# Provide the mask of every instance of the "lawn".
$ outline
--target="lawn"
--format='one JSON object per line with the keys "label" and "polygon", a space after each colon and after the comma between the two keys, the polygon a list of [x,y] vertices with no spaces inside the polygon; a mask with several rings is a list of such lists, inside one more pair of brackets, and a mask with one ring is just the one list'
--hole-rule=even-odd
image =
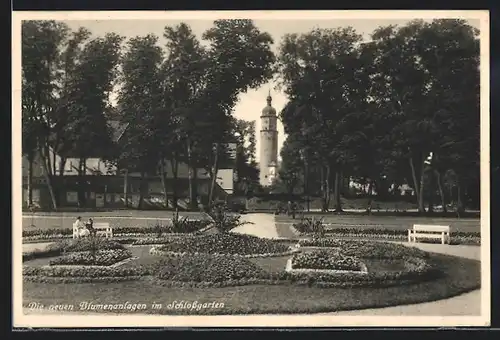
{"label": "lawn", "polygon": [[[461,258],[436,254],[432,254],[431,260],[433,264],[440,267],[443,275],[431,281],[381,288],[325,288],[287,283],[276,285],[267,285],[259,284],[233,287],[213,288],[205,287],[201,288],[161,286],[149,278],[134,281],[105,283],[45,283],[23,282],[23,303],[25,307],[34,302],[45,305],[64,304],[73,305],[76,311],[81,302],[89,302],[95,305],[102,304],[138,303],[147,305],[147,309],[135,313],[174,314],[232,314],[295,313],[329,312],[391,306],[438,300],[470,291],[480,287],[480,262]],[[248,260],[268,271],[283,270],[288,257],[284,257],[254,258]],[[127,247],[137,259],[122,266],[136,266],[140,264],[150,264],[158,259],[149,254],[149,247]],[[224,308],[186,309],[171,308],[172,303],[181,301],[203,303],[215,302]],[[397,261],[389,265],[381,262],[373,261],[366,264],[373,270],[388,271],[397,270],[398,265]],[[40,265],[35,261],[48,261],[49,259],[26,261],[26,265]],[[113,312],[134,313],[126,309]],[[153,302],[157,307],[152,308]]]}

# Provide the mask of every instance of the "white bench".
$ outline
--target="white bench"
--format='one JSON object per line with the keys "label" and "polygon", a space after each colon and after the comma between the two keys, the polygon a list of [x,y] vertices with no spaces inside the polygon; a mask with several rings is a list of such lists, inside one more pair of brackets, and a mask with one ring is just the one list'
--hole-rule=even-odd
{"label": "white bench", "polygon": [[[93,226],[96,232],[96,236],[99,235],[104,236],[107,238],[111,238],[113,237],[113,233],[112,228],[109,224],[110,223],[94,223]],[[80,237],[78,227],[77,229],[74,225],[73,228],[73,238],[78,238]]]}
{"label": "white bench", "polygon": [[110,227],[109,223],[95,223],[94,222],[93,227],[96,231],[96,235],[103,235],[107,238],[112,238],[113,236],[113,232],[111,227]]}
{"label": "white bench", "polygon": [[408,242],[417,242],[418,238],[436,239],[440,239],[442,244],[450,244],[450,236],[451,230],[450,226],[436,225],[423,225],[415,224],[412,229],[408,229]]}

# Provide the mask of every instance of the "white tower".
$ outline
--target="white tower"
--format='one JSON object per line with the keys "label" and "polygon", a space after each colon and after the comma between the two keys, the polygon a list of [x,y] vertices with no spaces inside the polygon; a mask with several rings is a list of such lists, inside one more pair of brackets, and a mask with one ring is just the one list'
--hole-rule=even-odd
{"label": "white tower", "polygon": [[267,99],[267,106],[262,111],[261,119],[260,142],[260,158],[259,162],[260,174],[260,184],[264,186],[270,185],[275,178],[278,164],[278,142],[277,119],[276,110],[271,106],[272,98],[269,92]]}

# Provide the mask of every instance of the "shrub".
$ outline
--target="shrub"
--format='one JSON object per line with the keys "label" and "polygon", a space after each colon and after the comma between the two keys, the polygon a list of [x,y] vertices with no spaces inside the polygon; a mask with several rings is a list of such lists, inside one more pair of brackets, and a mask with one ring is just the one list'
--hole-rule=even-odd
{"label": "shrub", "polygon": [[313,233],[317,236],[319,237],[323,237],[326,231],[323,222],[323,218],[317,219],[313,217],[311,218],[307,218],[303,217],[299,223],[293,224],[294,228],[301,233]]}
{"label": "shrub", "polygon": [[362,271],[362,263],[356,258],[352,256],[346,256],[336,251],[319,250],[321,251],[315,251],[296,254],[292,257],[292,268],[297,269],[316,269],[335,270]]}
{"label": "shrub", "polygon": [[189,255],[180,257],[165,257],[154,266],[154,272],[160,279],[167,280],[185,282],[224,282],[232,280],[239,280],[245,278],[252,278],[265,275],[265,273],[261,268],[247,259],[230,256],[196,255]]}
{"label": "shrub", "polygon": [[214,228],[218,231],[222,233],[226,233],[239,226],[246,224],[251,224],[252,222],[241,221],[241,216],[238,214],[231,213],[225,204],[215,204],[212,208],[208,214],[212,219]]}
{"label": "shrub", "polygon": [[70,253],[62,256],[50,261],[50,265],[86,265],[109,266],[126,259],[131,257],[131,253],[127,250],[119,249],[109,249],[105,250],[99,250],[94,253],[91,251],[86,251]]}
{"label": "shrub", "polygon": [[171,240],[158,248],[161,251],[179,253],[193,253],[222,254],[245,255],[259,254],[282,253],[289,251],[289,246],[280,243],[248,235],[242,235],[230,233],[216,233],[216,234],[197,236],[198,237],[182,238]]}

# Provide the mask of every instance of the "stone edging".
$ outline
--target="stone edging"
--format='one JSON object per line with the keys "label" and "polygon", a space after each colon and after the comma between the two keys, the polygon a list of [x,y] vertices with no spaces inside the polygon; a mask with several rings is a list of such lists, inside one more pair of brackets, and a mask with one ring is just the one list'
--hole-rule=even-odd
{"label": "stone edging", "polygon": [[245,255],[235,254],[220,254],[198,253],[199,252],[191,253],[183,253],[166,251],[162,251],[158,249],[157,250],[158,246],[153,246],[149,252],[152,255],[160,255],[179,256],[183,256],[191,254],[196,255],[201,255],[224,256],[231,256],[245,258],[257,258],[276,257],[280,257],[284,256],[291,255],[300,251],[300,249],[294,246],[290,247],[288,251],[280,253],[276,253],[254,254]]}
{"label": "stone edging", "polygon": [[139,258],[137,257],[130,257],[121,261],[120,261],[108,266],[98,265],[47,265],[41,267],[43,268],[104,268],[115,268],[120,266],[133,260],[135,260]]}
{"label": "stone edging", "polygon": [[346,270],[341,270],[319,269],[308,269],[304,268],[296,269],[292,267],[292,259],[288,259],[286,264],[285,271],[286,271],[293,274],[294,273],[306,273],[329,274],[358,274],[363,275],[369,273],[365,264],[361,262],[362,267],[360,271]]}

